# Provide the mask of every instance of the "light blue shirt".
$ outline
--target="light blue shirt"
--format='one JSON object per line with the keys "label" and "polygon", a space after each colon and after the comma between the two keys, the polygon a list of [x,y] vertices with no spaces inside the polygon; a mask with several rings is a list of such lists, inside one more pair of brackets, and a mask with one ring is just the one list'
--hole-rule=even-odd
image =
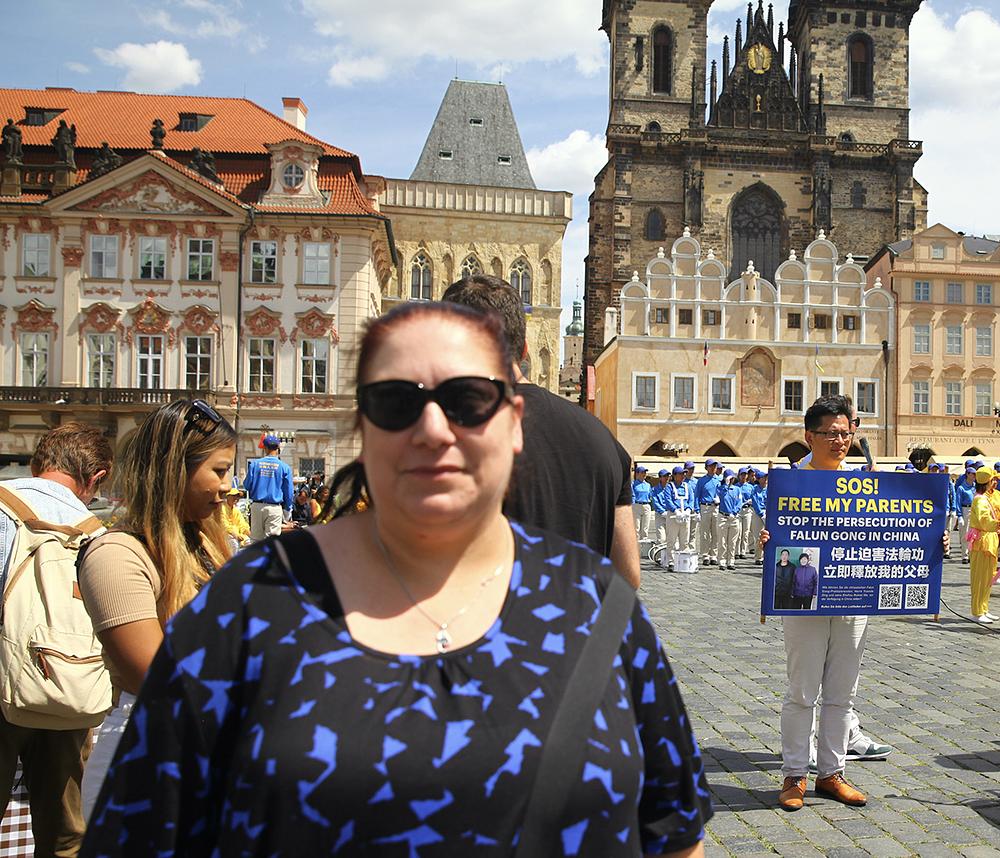
{"label": "light blue shirt", "polygon": [[632,491],[633,503],[638,503],[642,504],[651,502],[651,497],[652,487],[645,479],[641,480],[633,480],[632,487]]}
{"label": "light blue shirt", "polygon": [[727,486],[723,485],[719,490],[719,512],[726,515],[738,515],[743,506],[744,500],[744,495],[740,486],[734,483]]}
{"label": "light blue shirt", "polygon": [[[86,507],[69,488],[51,480],[31,477],[4,481],[3,486],[18,493],[24,501],[32,507],[40,519],[56,524],[64,524],[75,525],[91,514]],[[5,588],[9,562],[17,529],[15,522],[7,515],[0,510],[0,584],[0,593]]]}
{"label": "light blue shirt", "polygon": [[710,476],[707,474],[699,478],[695,486],[694,497],[694,509],[699,512],[702,505],[715,504],[718,498],[719,490],[722,484],[720,476]]}
{"label": "light blue shirt", "polygon": [[285,510],[290,510],[294,497],[293,475],[291,467],[276,456],[269,455],[250,460],[247,465],[247,471],[244,481],[244,488],[252,502],[281,505]]}

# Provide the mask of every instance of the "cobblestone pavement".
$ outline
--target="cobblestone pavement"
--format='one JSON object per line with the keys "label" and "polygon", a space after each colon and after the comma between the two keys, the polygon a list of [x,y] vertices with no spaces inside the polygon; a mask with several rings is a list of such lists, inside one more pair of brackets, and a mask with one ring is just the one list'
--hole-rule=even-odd
{"label": "cobblestone pavement", "polygon": [[[1000,856],[1000,634],[959,619],[942,608],[940,623],[927,618],[872,618],[856,707],[866,734],[897,749],[886,761],[848,763],[847,779],[869,795],[867,808],[850,808],[813,795],[811,778],[804,808],[791,814],[775,808],[781,779],[778,725],[785,675],[781,619],[759,623],[760,567],[741,560],[735,573],[712,567],[693,575],[670,574],[644,561],[641,595],[666,646],[705,758],[716,814],[708,827],[706,850],[711,857],[732,855],[843,856]],[[969,567],[952,561],[945,564],[943,596],[952,609],[969,615]],[[1000,584],[993,607],[1000,605]]]}

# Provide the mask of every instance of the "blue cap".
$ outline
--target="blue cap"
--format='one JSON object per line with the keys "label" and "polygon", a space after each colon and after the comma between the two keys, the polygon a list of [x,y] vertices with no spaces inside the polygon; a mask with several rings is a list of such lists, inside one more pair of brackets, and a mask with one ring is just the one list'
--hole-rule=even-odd
{"label": "blue cap", "polygon": [[280,446],[280,440],[277,435],[273,434],[267,434],[262,438],[262,443],[267,447],[272,447],[272,448]]}
{"label": "blue cap", "polygon": [[[683,474],[685,471],[685,467],[681,465],[678,465],[673,468],[673,475]],[[666,474],[666,471],[661,471],[661,474]]]}
{"label": "blue cap", "polygon": [[799,464],[796,462],[792,463],[791,462],[790,469],[799,469]]}
{"label": "blue cap", "polygon": [[994,466],[994,470],[999,471],[1000,471],[1000,461],[997,461]]}
{"label": "blue cap", "polygon": [[[669,476],[670,472],[666,469],[660,469],[658,473],[659,478],[660,477]],[[676,473],[676,469],[675,467],[675,471]]]}
{"label": "blue cap", "polygon": [[905,472],[914,472],[917,470],[915,466],[911,463],[907,463],[904,467]]}
{"label": "blue cap", "polygon": [[904,465],[898,465],[895,467],[895,471],[905,471],[906,469]]}
{"label": "blue cap", "polygon": [[718,466],[719,462],[712,458],[706,459],[705,466],[706,468],[710,466]]}
{"label": "blue cap", "polygon": [[728,468],[724,470],[723,477],[725,479],[736,476],[736,475],[732,470]]}
{"label": "blue cap", "polygon": [[984,461],[980,460],[975,460],[974,464],[977,469],[984,467],[985,467],[985,465]]}
{"label": "blue cap", "polygon": [[647,472],[647,468],[641,465],[636,465],[634,470],[636,471],[634,472]]}
{"label": "blue cap", "polygon": [[684,469],[687,470],[691,470],[693,471],[695,467],[694,463],[691,461],[687,461],[684,465]]}
{"label": "blue cap", "polygon": [[939,467],[936,463],[932,463],[927,467],[928,472],[937,472],[939,471]]}
{"label": "blue cap", "polygon": [[738,475],[740,474],[744,474],[749,473],[750,469],[750,468],[743,466],[745,467],[740,467],[737,473]]}
{"label": "blue cap", "polygon": [[977,469],[974,467],[970,465],[965,470],[967,475],[970,473],[975,474]]}
{"label": "blue cap", "polygon": [[758,479],[765,478],[769,477],[767,471],[755,469],[755,473]]}
{"label": "blue cap", "polygon": [[975,464],[975,460],[971,459],[966,459],[964,464],[967,468],[972,466]]}

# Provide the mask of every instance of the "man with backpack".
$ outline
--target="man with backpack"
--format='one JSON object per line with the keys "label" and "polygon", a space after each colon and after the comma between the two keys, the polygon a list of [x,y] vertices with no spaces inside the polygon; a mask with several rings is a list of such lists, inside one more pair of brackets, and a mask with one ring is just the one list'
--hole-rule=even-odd
{"label": "man with backpack", "polygon": [[29,795],[36,858],[76,857],[86,824],[81,812],[80,784],[90,748],[89,729],[99,723],[112,702],[110,682],[75,580],[75,559],[80,546],[105,528],[86,509],[112,468],[113,456],[110,444],[99,428],[79,423],[66,423],[43,435],[31,460],[32,477],[0,483],[0,592],[4,593],[0,658],[0,817],[7,809],[19,758]]}

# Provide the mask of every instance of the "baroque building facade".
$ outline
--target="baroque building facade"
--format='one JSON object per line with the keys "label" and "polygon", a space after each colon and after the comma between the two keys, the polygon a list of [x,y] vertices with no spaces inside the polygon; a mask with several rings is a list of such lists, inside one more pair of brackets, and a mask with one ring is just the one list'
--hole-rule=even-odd
{"label": "baroque building facade", "polygon": [[379,198],[379,210],[391,219],[399,260],[385,297],[386,309],[401,301],[439,299],[449,284],[468,274],[483,273],[505,278],[521,294],[527,317],[527,354],[521,365],[526,378],[556,393],[559,389],[560,317],[563,236],[572,216],[572,194],[535,188],[505,87],[499,84],[452,80],[410,179],[387,179]]}
{"label": "baroque building facade", "polygon": [[896,455],[922,465],[933,458],[957,460],[987,456],[991,464],[1000,450],[1000,406],[997,383],[997,312],[1000,293],[1000,241],[967,236],[937,224],[914,235],[912,239],[888,245],[869,262],[868,279],[891,290],[898,308],[899,348],[893,374],[898,393]]}
{"label": "baroque building facade", "polygon": [[[734,280],[729,279],[730,266],[687,231],[666,251],[661,247],[640,273],[636,271],[621,293],[620,308],[609,308],[605,331],[610,339],[595,364],[593,410],[635,458],[687,454],[696,460],[708,456],[757,461],[796,461],[808,452],[802,443],[803,414],[816,396],[837,393],[853,396],[865,435],[877,455],[890,455],[895,413],[888,357],[895,349],[895,303],[889,290],[868,284],[863,268],[849,256],[841,260],[838,249],[821,230],[800,258],[794,251],[778,266],[772,283],[750,265]],[[862,455],[856,444],[849,455]]]}
{"label": "baroque building facade", "polygon": [[920,142],[909,139],[909,25],[922,0],[791,0],[787,28],[758,0],[724,40],[721,61],[707,62],[707,16],[712,0],[604,0],[602,26],[611,41],[610,107],[607,133],[608,161],[596,177],[591,201],[589,253],[586,264],[585,363],[592,365],[606,344],[605,310],[616,307],[636,265],[652,257],[667,235],[678,235],[685,228],[729,263],[726,279],[736,280],[752,259],[760,275],[770,281],[793,249],[801,253],[821,229],[861,263],[882,247],[926,226],[927,194],[912,175],[922,150]]}
{"label": "baroque building facade", "polygon": [[0,463],[25,463],[46,428],[73,418],[95,423],[119,440],[156,406],[180,397],[204,397],[235,423],[239,434],[237,472],[253,457],[263,428],[295,439],[283,452],[299,473],[329,472],[354,455],[352,358],[363,322],[380,311],[382,293],[391,276],[395,253],[388,222],[376,207],[381,180],[364,177],[358,157],[305,133],[305,106],[297,99],[285,99],[283,119],[244,99],[49,90],[0,90],[0,117],[11,119],[4,130],[0,231]]}

